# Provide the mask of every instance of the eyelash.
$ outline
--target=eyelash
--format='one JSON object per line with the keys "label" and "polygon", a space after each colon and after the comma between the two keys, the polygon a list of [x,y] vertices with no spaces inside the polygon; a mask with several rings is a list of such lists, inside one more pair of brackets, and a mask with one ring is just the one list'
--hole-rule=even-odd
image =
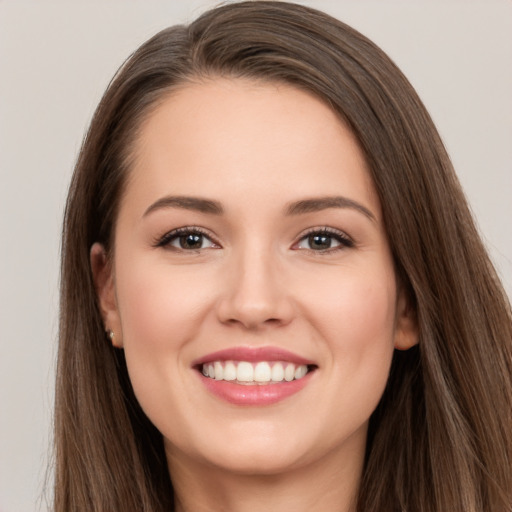
{"label": "eyelash", "polygon": [[[326,254],[331,253],[348,248],[354,247],[354,241],[343,232],[329,227],[310,228],[309,230],[301,235],[298,242],[294,243],[292,249],[297,250],[307,250],[312,253],[321,254]],[[190,252],[197,252],[205,248],[189,249],[171,246],[171,243],[183,236],[197,235],[210,241],[215,248],[222,247],[213,239],[209,233],[200,227],[189,226],[175,229],[158,238],[154,242],[154,247],[161,247],[179,251]],[[312,236],[323,236],[334,240],[339,243],[339,246],[333,247],[329,247],[325,249],[315,250],[311,248],[308,249],[297,247],[301,242]]]}
{"label": "eyelash", "polygon": [[178,228],[167,233],[160,238],[156,239],[153,245],[156,247],[162,247],[180,251],[193,252],[197,252],[203,248],[193,249],[185,249],[171,246],[170,244],[182,236],[198,235],[210,241],[214,246],[221,247],[218,243],[214,241],[208,232],[201,228],[193,226],[184,227]]}
{"label": "eyelash", "polygon": [[327,227],[316,227],[310,229],[301,235],[298,242],[293,245],[296,246],[306,239],[313,236],[324,236],[333,239],[340,244],[336,247],[331,247],[321,250],[296,248],[295,250],[307,250],[316,255],[323,255],[354,247],[354,241],[342,231]]}

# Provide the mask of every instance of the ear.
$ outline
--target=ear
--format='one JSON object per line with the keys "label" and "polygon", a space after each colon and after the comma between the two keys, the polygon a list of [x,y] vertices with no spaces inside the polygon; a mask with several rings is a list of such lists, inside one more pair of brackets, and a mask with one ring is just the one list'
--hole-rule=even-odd
{"label": "ear", "polygon": [[114,281],[113,267],[109,259],[103,246],[98,243],[94,243],[90,251],[90,262],[97,296],[105,328],[105,330],[113,332],[111,339],[112,345],[118,348],[123,348],[121,325],[117,304]]}
{"label": "ear", "polygon": [[398,294],[396,311],[395,340],[394,345],[397,350],[407,350],[418,343],[419,332],[416,312],[407,297],[405,292],[402,288]]}

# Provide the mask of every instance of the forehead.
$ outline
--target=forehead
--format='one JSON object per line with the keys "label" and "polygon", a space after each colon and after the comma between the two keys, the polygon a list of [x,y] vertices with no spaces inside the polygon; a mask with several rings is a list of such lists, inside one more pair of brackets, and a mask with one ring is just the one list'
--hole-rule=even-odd
{"label": "forehead", "polygon": [[165,193],[216,196],[223,198],[255,197],[266,192],[267,198],[284,199],[287,195],[291,201],[297,196],[331,195],[335,193],[356,195],[378,210],[378,203],[364,157],[354,136],[337,114],[322,101],[311,94],[289,85],[277,83],[265,83],[242,79],[220,78],[204,82],[187,84],[171,92],[148,116],[140,128],[134,149],[135,158],[128,182],[127,194],[136,189],[138,197],[144,194],[154,197]]}

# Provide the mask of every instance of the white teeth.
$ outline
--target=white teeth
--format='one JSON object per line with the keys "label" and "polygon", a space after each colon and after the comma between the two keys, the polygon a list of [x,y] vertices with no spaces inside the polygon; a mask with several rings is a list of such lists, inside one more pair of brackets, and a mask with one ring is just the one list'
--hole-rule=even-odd
{"label": "white teeth", "polygon": [[298,366],[295,371],[294,376],[295,379],[300,379],[306,375],[307,371],[307,370],[306,366],[302,365],[300,366]]}
{"label": "white teeth", "polygon": [[221,363],[219,362],[215,362],[214,365],[215,380],[223,380],[224,376],[224,371]]}
{"label": "white teeth", "polygon": [[254,363],[243,361],[217,361],[213,362],[202,364],[202,372],[204,376],[217,380],[236,381],[240,383],[257,384],[264,384],[282,382],[284,381],[289,382],[303,378],[308,373],[308,369],[307,365],[296,365],[292,363],[280,362],[270,362],[262,361]]}
{"label": "white teeth", "polygon": [[271,379],[271,370],[270,365],[266,362],[258,362],[254,370],[254,381],[259,382],[269,382]]}
{"label": "white teeth", "polygon": [[284,369],[282,364],[280,363],[275,363],[272,367],[271,374],[271,378],[273,382],[281,382],[284,378]]}
{"label": "white teeth", "polygon": [[232,362],[227,362],[224,368],[224,380],[229,381],[236,380],[237,378],[237,370],[235,366]]}
{"label": "white teeth", "polygon": [[288,380],[288,382],[293,380],[295,375],[295,365],[289,363],[286,367],[284,371],[284,377],[287,382]]}
{"label": "white teeth", "polygon": [[252,382],[254,379],[254,369],[251,363],[247,362],[239,362],[237,369],[237,380],[240,382]]}

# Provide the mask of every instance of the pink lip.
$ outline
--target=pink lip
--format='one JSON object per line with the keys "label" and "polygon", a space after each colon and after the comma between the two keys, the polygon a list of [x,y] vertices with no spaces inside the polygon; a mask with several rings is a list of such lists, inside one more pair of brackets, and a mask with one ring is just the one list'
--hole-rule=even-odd
{"label": "pink lip", "polygon": [[[198,376],[208,391],[217,397],[234,405],[257,406],[271,405],[299,392],[309,383],[314,372],[310,372],[303,378],[288,382],[284,381],[276,383],[247,385],[205,377],[202,373],[198,371]],[[286,350],[276,347],[244,347],[240,346],[214,352],[197,359],[191,365],[199,370],[202,364],[218,361],[245,361],[249,362],[266,361],[280,361],[291,362],[297,365],[316,366],[313,361],[306,359]]]}
{"label": "pink lip", "polygon": [[240,406],[264,406],[276,403],[299,392],[310,382],[313,372],[310,372],[303,378],[289,382],[285,382],[261,385],[243,385],[227,381],[217,380],[198,374],[208,391],[219,398],[232,404]]}
{"label": "pink lip", "polygon": [[240,346],[214,352],[206,355],[193,361],[192,365],[195,366],[214,361],[245,361],[249,362],[266,361],[285,361],[300,365],[314,365],[315,363],[286,350],[276,347],[246,347]]}

